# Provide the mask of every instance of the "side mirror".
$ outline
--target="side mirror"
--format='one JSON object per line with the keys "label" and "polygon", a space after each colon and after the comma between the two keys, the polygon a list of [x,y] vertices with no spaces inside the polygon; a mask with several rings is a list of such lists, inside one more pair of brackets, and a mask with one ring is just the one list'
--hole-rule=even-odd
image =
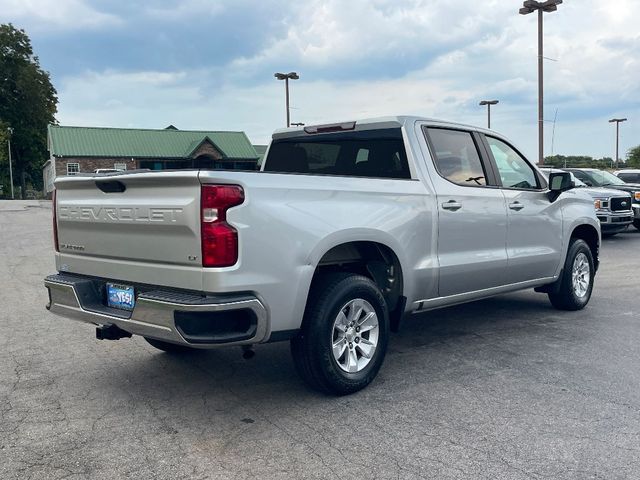
{"label": "side mirror", "polygon": [[575,187],[575,182],[573,181],[571,173],[567,172],[555,172],[549,174],[549,199],[553,202],[563,192],[571,189]]}

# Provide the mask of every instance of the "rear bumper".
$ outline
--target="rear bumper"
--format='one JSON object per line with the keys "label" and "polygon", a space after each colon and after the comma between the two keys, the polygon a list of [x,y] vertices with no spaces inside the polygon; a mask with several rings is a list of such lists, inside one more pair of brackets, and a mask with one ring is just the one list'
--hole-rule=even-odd
{"label": "rear bumper", "polygon": [[238,345],[258,343],[265,340],[269,334],[267,309],[258,298],[249,294],[228,295],[220,296],[199,294],[149,287],[139,290],[133,312],[104,306],[106,280],[60,273],[45,278],[44,283],[49,293],[48,310],[57,315],[100,326],[114,325],[129,333],[197,348],[210,348],[223,345]]}

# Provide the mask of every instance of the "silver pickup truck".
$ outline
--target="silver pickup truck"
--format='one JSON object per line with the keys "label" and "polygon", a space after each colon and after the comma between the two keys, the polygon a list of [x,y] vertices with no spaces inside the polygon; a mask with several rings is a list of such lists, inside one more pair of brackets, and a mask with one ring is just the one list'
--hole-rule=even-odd
{"label": "silver pickup truck", "polygon": [[116,339],[139,334],[155,347],[172,352],[239,344],[249,356],[253,344],[289,339],[296,369],[310,386],[326,392],[348,395],[372,382],[383,362],[391,329],[396,330],[404,314],[426,311],[531,287],[546,294],[558,309],[577,310],[588,304],[594,284],[601,234],[592,198],[575,188],[568,172],[552,173],[548,181],[507,139],[490,130],[414,117],[389,117],[276,131],[259,172],[196,170],[121,173],[58,178],[54,203],[54,227],[57,273],[46,278],[50,312],[96,325],[99,339]]}

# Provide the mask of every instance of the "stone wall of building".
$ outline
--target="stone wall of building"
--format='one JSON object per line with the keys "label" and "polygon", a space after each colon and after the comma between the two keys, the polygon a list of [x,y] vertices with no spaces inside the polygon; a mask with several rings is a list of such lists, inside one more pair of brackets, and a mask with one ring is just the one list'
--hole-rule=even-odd
{"label": "stone wall of building", "polygon": [[79,173],[92,173],[97,169],[107,168],[114,169],[116,164],[125,164],[127,170],[132,170],[138,168],[138,160],[115,158],[91,158],[83,157],[77,158],[73,157],[55,158],[56,165],[55,170],[57,176],[67,176],[67,164],[78,164],[79,169]]}
{"label": "stone wall of building", "polygon": [[192,157],[195,158],[202,155],[208,155],[217,160],[222,158],[222,156],[218,150],[210,143],[208,141],[204,141],[200,146],[193,154]]}

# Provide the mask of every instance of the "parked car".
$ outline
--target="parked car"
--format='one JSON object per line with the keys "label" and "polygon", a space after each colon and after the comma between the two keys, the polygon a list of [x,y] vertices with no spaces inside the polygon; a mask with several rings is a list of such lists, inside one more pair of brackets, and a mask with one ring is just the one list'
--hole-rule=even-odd
{"label": "parked car", "polygon": [[614,175],[606,171],[590,168],[568,168],[563,170],[572,172],[579,180],[583,181],[586,185],[596,187],[603,187],[625,191],[630,193],[632,197],[632,207],[634,214],[634,220],[633,225],[640,231],[640,184],[626,182]]}
{"label": "parked car", "polygon": [[[593,198],[597,216],[601,225],[601,231],[603,236],[612,236],[626,230],[629,225],[633,223],[634,215],[632,208],[632,199],[631,194],[623,191],[601,187],[589,187],[571,173],[575,186],[591,196]],[[561,172],[564,170],[549,168],[541,168],[541,170],[546,177],[553,172]]]}
{"label": "parked car", "polygon": [[290,339],[295,368],[309,385],[322,391],[348,395],[368,385],[376,375],[385,357],[390,329],[397,329],[403,314],[423,312],[527,288],[546,293],[556,309],[579,310],[589,303],[597,267],[601,231],[591,197],[573,186],[569,173],[551,173],[549,181],[503,136],[485,129],[415,117],[389,117],[276,131],[259,172],[196,170],[121,173],[113,177],[58,177],[53,211],[57,274],[45,278],[50,312],[97,325],[97,338],[114,339],[140,334],[158,349],[172,352],[240,344],[249,355],[253,344]]}
{"label": "parked car", "polygon": [[619,170],[614,172],[614,176],[615,175],[622,180],[627,183],[640,184],[640,169],[625,169],[623,170]]}

